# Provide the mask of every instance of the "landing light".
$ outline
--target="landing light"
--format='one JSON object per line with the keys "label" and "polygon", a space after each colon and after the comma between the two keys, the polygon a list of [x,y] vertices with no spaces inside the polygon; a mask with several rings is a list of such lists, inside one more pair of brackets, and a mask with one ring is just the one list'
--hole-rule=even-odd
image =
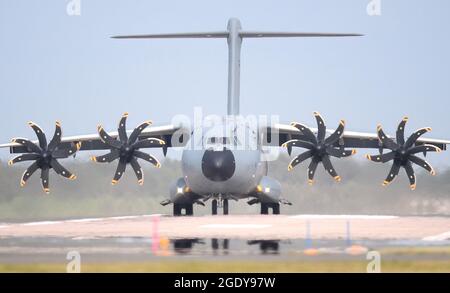
{"label": "landing light", "polygon": [[177,194],[183,194],[183,188],[181,187],[177,187]]}

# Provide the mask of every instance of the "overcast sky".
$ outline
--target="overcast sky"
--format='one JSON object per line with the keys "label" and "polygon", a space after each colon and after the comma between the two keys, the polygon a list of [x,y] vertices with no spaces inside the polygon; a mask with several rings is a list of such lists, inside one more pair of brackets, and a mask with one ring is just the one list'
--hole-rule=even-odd
{"label": "overcast sky", "polygon": [[[313,110],[321,112],[330,128],[334,128],[342,117],[347,121],[347,130],[373,132],[379,122],[392,134],[404,114],[410,116],[409,131],[425,126],[434,127],[429,137],[450,139],[450,125],[448,114],[450,103],[450,17],[450,1],[381,0],[381,16],[368,16],[365,8],[370,0],[326,1],[133,1],[81,0],[81,16],[69,16],[66,12],[67,1],[0,0],[0,98],[2,103],[0,142],[7,142],[13,136],[35,137],[25,122],[33,120],[53,134],[54,120],[61,120],[65,135],[93,133],[100,122],[108,129],[115,129],[121,114],[126,111],[130,113],[130,126],[151,118],[157,124],[167,124],[175,114],[192,115],[194,106],[203,106],[206,113],[225,114],[227,89],[227,49],[225,40],[112,40],[109,36],[121,34],[224,30],[229,17],[240,17],[244,29],[252,30],[346,32],[364,33],[365,37],[338,39],[253,39],[244,41],[241,62],[241,110],[243,114],[280,114],[282,122],[297,121],[314,125]],[[430,155],[430,162],[449,165],[450,154]],[[1,150],[0,157],[8,156],[8,150]]]}

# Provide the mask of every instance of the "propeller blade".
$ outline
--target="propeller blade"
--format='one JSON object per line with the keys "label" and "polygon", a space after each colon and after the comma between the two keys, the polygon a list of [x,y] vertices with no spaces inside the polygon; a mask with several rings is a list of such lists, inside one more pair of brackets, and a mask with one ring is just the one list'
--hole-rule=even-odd
{"label": "propeller blade", "polygon": [[326,128],[325,123],[323,119],[320,114],[321,113],[315,112],[313,113],[316,119],[318,127],[318,133],[317,138],[319,142],[323,142],[324,139],[326,134]]}
{"label": "propeller blade", "polygon": [[53,137],[50,142],[47,148],[52,153],[61,142],[62,132],[62,130],[60,122],[56,121],[55,126],[55,131]]}
{"label": "propeller blade", "polygon": [[427,127],[419,129],[410,136],[407,140],[404,145],[405,148],[409,148],[416,142],[419,137],[426,133],[431,131],[432,130],[430,127]]}
{"label": "propeller blade", "polygon": [[122,147],[123,143],[113,138],[105,131],[101,125],[100,124],[97,128],[100,138],[104,143],[116,149],[120,149]]}
{"label": "propeller blade", "polygon": [[49,167],[45,167],[41,169],[41,182],[44,192],[48,194],[50,193],[49,184]]}
{"label": "propeller blade", "polygon": [[378,125],[377,128],[377,134],[379,139],[383,144],[383,145],[391,150],[396,150],[399,148],[398,144],[394,142],[391,138],[387,137],[382,128],[381,125]]}
{"label": "propeller blade", "polygon": [[59,159],[63,158],[67,158],[70,156],[75,154],[81,147],[81,142],[77,142],[79,143],[71,144],[73,145],[69,148],[58,149],[54,151],[53,150],[52,157],[55,158]]}
{"label": "propeller blade", "polygon": [[44,133],[40,127],[36,124],[34,122],[30,121],[28,124],[34,131],[36,133],[39,143],[40,148],[42,149],[46,149],[47,147],[47,142],[46,137]]}
{"label": "propeller blade", "polygon": [[325,144],[328,145],[334,144],[338,139],[340,139],[343,134],[345,127],[345,122],[344,120],[340,120],[339,126],[337,128],[329,137],[325,139]]}
{"label": "propeller blade", "polygon": [[366,155],[366,158],[371,161],[378,162],[386,163],[387,162],[394,159],[396,154],[395,152],[389,152],[389,153],[378,155]]}
{"label": "propeller blade", "polygon": [[135,157],[142,159],[149,162],[160,169],[161,165],[157,159],[153,156],[149,154],[139,151],[135,151],[134,153]]}
{"label": "propeller blade", "polygon": [[327,153],[332,156],[335,157],[339,158],[346,157],[356,154],[356,149],[348,150],[346,150],[335,148],[331,146],[327,148]]}
{"label": "propeller blade", "polygon": [[38,162],[36,161],[27,168],[24,172],[21,179],[20,185],[21,187],[25,186],[26,183],[29,178],[34,174],[37,169],[39,169]]}
{"label": "propeller blade", "polygon": [[399,124],[396,133],[396,138],[397,144],[403,145],[405,143],[405,139],[404,134],[405,126],[408,120],[408,117],[405,116]]}
{"label": "propeller blade", "polygon": [[38,146],[32,142],[26,139],[20,138],[14,138],[13,140],[12,138],[12,143],[17,143],[25,147],[31,152],[40,154],[42,151],[39,146]]}
{"label": "propeller blade", "polygon": [[300,130],[307,140],[315,145],[317,144],[317,139],[312,131],[306,126],[302,124],[294,122],[292,122],[291,125],[299,130]]}
{"label": "propeller blade", "polygon": [[427,144],[423,144],[425,145],[420,145],[412,148],[408,150],[408,153],[411,154],[421,153],[422,152],[426,154],[428,152],[438,152],[438,153],[442,151],[440,148],[433,145]]}
{"label": "propeller blade", "polygon": [[51,161],[51,166],[57,174],[58,174],[66,178],[71,180],[75,180],[76,178],[76,176],[69,171],[60,164],[57,160],[53,158]]}
{"label": "propeller blade", "polygon": [[156,138],[148,138],[139,141],[133,144],[133,149],[148,148],[161,147],[166,144],[165,143],[164,140],[163,140]]}
{"label": "propeller blade", "polygon": [[120,159],[115,173],[114,177],[112,181],[112,185],[113,185],[117,184],[120,179],[125,171],[126,169],[126,165],[127,165],[125,160],[124,159]]}
{"label": "propeller blade", "polygon": [[322,158],[322,162],[324,167],[329,174],[338,182],[341,181],[341,178],[337,173],[332,164],[328,155],[324,155]]}
{"label": "propeller blade", "polygon": [[129,138],[129,144],[134,144],[137,139],[140,133],[147,127],[153,123],[150,121],[146,121],[144,122],[134,129]]}
{"label": "propeller blade", "polygon": [[139,185],[143,185],[144,181],[144,175],[141,167],[139,163],[138,163],[136,158],[132,158],[130,162],[131,165],[135,173],[138,180],[138,183]]}
{"label": "propeller blade", "polygon": [[436,173],[433,168],[429,163],[422,159],[414,155],[410,155],[409,158],[410,161],[421,167],[430,172],[431,175],[435,175]]}
{"label": "propeller blade", "polygon": [[308,174],[308,184],[311,185],[313,184],[314,180],[314,175],[317,168],[318,163],[319,161],[315,158],[314,157],[311,161],[307,170]]}
{"label": "propeller blade", "polygon": [[115,160],[120,157],[120,152],[116,150],[112,150],[110,153],[100,156],[93,156],[89,159],[91,159],[91,161],[102,163],[109,163]]}
{"label": "propeller blade", "polygon": [[309,158],[313,156],[313,151],[309,150],[309,151],[304,152],[298,155],[290,162],[288,166],[288,170],[290,171],[297,165]]}
{"label": "propeller blade", "polygon": [[290,148],[291,147],[300,147],[308,149],[310,149],[310,150],[314,148],[314,145],[310,142],[305,141],[296,139],[292,139],[282,144],[282,147]]}
{"label": "propeller blade", "polygon": [[400,164],[394,161],[394,162],[389,173],[389,174],[385,180],[384,179],[383,186],[387,186],[389,184],[395,179],[399,172],[400,166]]}
{"label": "propeller blade", "polygon": [[410,186],[411,190],[415,190],[416,186],[416,178],[415,173],[412,166],[411,162],[407,162],[404,167],[410,183]]}
{"label": "propeller blade", "polygon": [[36,154],[26,153],[28,154],[23,154],[16,157],[8,162],[8,166],[9,164],[10,166],[16,163],[24,161],[36,160],[40,158],[40,155]]}
{"label": "propeller blade", "polygon": [[128,137],[126,131],[126,122],[128,115],[128,113],[124,113],[119,123],[118,130],[119,137],[120,141],[125,142],[129,141],[128,140]]}

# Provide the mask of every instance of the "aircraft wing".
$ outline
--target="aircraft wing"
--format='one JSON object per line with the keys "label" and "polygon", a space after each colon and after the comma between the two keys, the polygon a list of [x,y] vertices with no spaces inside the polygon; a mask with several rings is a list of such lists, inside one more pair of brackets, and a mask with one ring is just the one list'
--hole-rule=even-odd
{"label": "aircraft wing", "polygon": [[[362,148],[372,148],[376,149],[385,148],[379,139],[376,133],[371,133],[347,131],[343,131],[343,133],[339,140],[334,143],[335,147]],[[270,142],[275,138],[275,143],[277,142],[275,137],[271,135],[277,135],[279,146],[292,139],[307,140],[304,133],[295,127],[289,124],[274,124],[276,125],[267,127],[266,132],[268,137],[265,141],[267,145],[274,145]],[[450,140],[439,139],[420,137],[415,143],[415,145],[419,145],[428,144],[436,146],[442,150],[446,150],[446,145],[450,144]],[[334,133],[335,129],[327,129],[327,136]],[[313,133],[317,135],[319,129],[315,128],[310,128]],[[393,137],[395,141],[395,136],[388,135],[388,137]]]}
{"label": "aircraft wing", "polygon": [[[148,138],[157,138],[165,141],[164,152],[166,151],[168,147],[174,147],[183,146],[186,142],[190,132],[180,126],[169,124],[170,125],[154,126],[148,127],[142,131],[137,140],[142,140]],[[80,149],[81,151],[90,150],[108,150],[111,148],[101,140],[98,133],[93,134],[72,136],[62,137],[59,148],[64,149],[68,149],[77,143],[81,143]],[[5,144],[1,144],[0,148],[10,148],[10,153],[27,153],[30,151],[25,147],[17,143],[11,142]],[[118,131],[108,133],[111,137],[116,138],[118,137]],[[128,136],[131,134],[132,130],[127,131]],[[32,142],[37,145],[39,142],[37,140]]]}

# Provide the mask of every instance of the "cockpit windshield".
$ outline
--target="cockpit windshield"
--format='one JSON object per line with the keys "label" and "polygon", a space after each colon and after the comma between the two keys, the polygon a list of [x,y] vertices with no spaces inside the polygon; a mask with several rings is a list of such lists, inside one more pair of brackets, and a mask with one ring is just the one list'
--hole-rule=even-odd
{"label": "cockpit windshield", "polygon": [[209,137],[207,140],[208,144],[230,144],[230,138],[228,137]]}

